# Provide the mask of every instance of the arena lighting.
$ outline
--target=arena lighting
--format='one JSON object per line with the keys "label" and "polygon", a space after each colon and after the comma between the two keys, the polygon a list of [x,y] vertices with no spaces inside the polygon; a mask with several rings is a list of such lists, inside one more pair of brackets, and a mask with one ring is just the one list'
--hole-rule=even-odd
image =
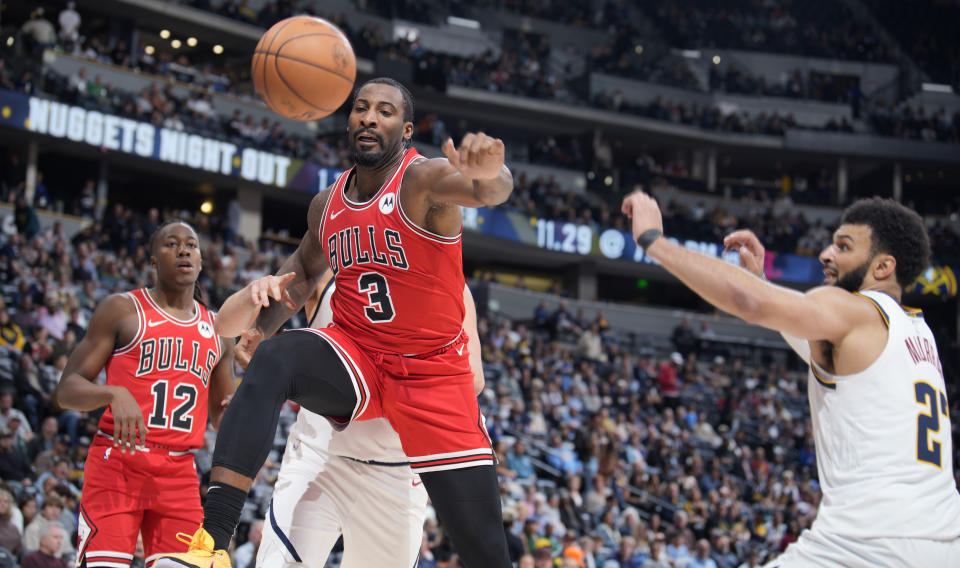
{"label": "arena lighting", "polygon": [[193,37],[189,37],[186,41],[187,45],[190,47],[194,47],[196,46],[198,42],[197,38]]}
{"label": "arena lighting", "polygon": [[718,55],[714,55],[712,59],[713,64],[715,65],[719,65],[721,61],[721,57]]}
{"label": "arena lighting", "polygon": [[401,25],[399,24],[394,26],[394,30],[393,35],[394,39],[402,39],[411,42],[417,41],[420,35],[420,32],[418,28],[408,25]]}
{"label": "arena lighting", "polygon": [[159,32],[159,36],[163,39],[165,39],[165,40],[169,38],[171,34],[169,30],[165,29],[163,29]]}
{"label": "arena lighting", "polygon": [[922,83],[921,87],[922,91],[929,92],[934,92],[952,94],[953,90],[951,86],[947,84],[927,83]]}
{"label": "arena lighting", "polygon": [[147,55],[152,55],[155,53],[155,49],[153,45],[149,45],[145,46],[144,51]]}
{"label": "arena lighting", "polygon": [[610,186],[613,184],[613,180],[612,176],[608,175],[604,177],[604,183],[606,186]]}
{"label": "arena lighting", "polygon": [[180,40],[178,39],[173,39],[171,42],[171,47],[174,49],[178,49],[180,48],[182,44]]}
{"label": "arena lighting", "polygon": [[223,46],[219,44],[217,44],[213,46],[212,50],[214,54],[222,54],[224,50]]}
{"label": "arena lighting", "polygon": [[13,46],[15,42],[15,38],[13,36],[9,36],[6,41],[6,45],[9,47],[11,47]]}
{"label": "arena lighting", "polygon": [[447,16],[447,23],[452,26],[457,26],[461,27],[475,30],[479,30],[481,27],[479,22],[475,20],[457,17],[455,16]]}
{"label": "arena lighting", "polygon": [[684,57],[692,59],[699,59],[702,53],[698,50],[691,50],[685,49],[679,51],[679,54]]}
{"label": "arena lighting", "polygon": [[643,46],[638,44],[635,48],[634,50],[637,55],[642,55],[642,54],[644,50]]}
{"label": "arena lighting", "polygon": [[204,214],[209,215],[213,210],[213,203],[209,200],[205,200],[200,207],[200,211]]}

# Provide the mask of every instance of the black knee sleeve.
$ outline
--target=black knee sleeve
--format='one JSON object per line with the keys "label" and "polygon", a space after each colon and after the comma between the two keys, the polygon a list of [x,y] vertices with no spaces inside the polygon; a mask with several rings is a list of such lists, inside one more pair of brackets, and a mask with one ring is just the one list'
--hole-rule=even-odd
{"label": "black knee sleeve", "polygon": [[492,465],[420,474],[435,509],[460,558],[468,568],[511,568],[504,530],[496,471]]}
{"label": "black knee sleeve", "polygon": [[219,432],[213,458],[213,466],[221,466],[251,478],[255,477],[271,449],[277,426],[280,408],[287,399],[292,399],[311,411],[322,415],[345,419],[350,418],[357,401],[352,382],[337,355],[325,340],[311,332],[296,331],[285,333],[265,341],[259,346],[251,360],[244,378],[226,411]]}

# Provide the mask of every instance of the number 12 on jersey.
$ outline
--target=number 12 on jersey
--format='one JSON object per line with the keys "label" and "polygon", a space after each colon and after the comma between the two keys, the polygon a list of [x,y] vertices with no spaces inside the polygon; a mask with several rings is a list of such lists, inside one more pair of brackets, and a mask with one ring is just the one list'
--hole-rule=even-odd
{"label": "number 12 on jersey", "polygon": [[935,439],[931,440],[932,435],[939,433],[941,428],[940,415],[945,418],[948,432],[950,428],[946,393],[938,391],[930,384],[918,381],[914,384],[915,388],[915,401],[924,407],[926,411],[919,414],[917,420],[917,461],[928,463],[937,467],[942,467],[942,444]]}
{"label": "number 12 on jersey", "polygon": [[189,383],[179,383],[173,390],[173,399],[184,401],[173,409],[171,418],[167,416],[166,409],[168,386],[168,380],[158,380],[151,388],[154,399],[153,411],[148,420],[148,428],[165,428],[186,432],[192,432],[193,418],[191,412],[196,405],[198,393],[196,387]]}

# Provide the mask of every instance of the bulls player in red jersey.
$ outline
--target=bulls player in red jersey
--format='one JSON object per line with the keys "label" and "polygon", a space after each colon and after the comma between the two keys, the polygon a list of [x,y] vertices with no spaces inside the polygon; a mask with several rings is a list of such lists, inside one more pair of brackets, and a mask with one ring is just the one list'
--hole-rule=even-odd
{"label": "bulls player in red jersey", "polygon": [[[189,553],[159,559],[157,568],[184,566],[229,567],[225,550],[234,532],[247,491],[271,447],[281,405],[288,398],[346,428],[353,421],[384,417],[391,423],[414,472],[419,473],[441,521],[466,565],[472,568],[506,568],[510,566],[503,529],[493,454],[474,393],[466,336],[461,329],[464,315],[461,245],[462,207],[496,206],[508,199],[514,183],[504,163],[504,143],[480,133],[468,133],[457,148],[449,139],[442,148],[446,158],[427,159],[412,149],[414,103],[408,90],[395,80],[381,78],[368,81],[355,93],[348,119],[348,141],[356,164],[312,200],[307,214],[308,232],[277,274],[296,273],[282,295],[279,291],[257,317],[255,328],[266,340],[257,348],[218,435],[202,527],[195,532]],[[335,275],[336,289],[332,297],[333,325],[320,330],[294,330],[272,337],[282,323],[303,306],[328,266]]]}
{"label": "bulls player in red jersey", "polygon": [[[233,342],[220,339],[214,332],[214,314],[197,299],[195,286],[202,266],[198,235],[189,225],[179,220],[163,224],[150,239],[151,259],[157,273],[156,286],[106,297],[95,310],[85,337],[71,354],[54,398],[62,409],[91,410],[106,406],[85,464],[85,479],[78,523],[78,567],[107,568],[129,565],[134,555],[138,533],[142,533],[147,566],[151,566],[159,555],[186,549],[176,538],[176,532],[193,532],[202,518],[198,476],[190,450],[202,446],[208,419],[217,427],[235,384],[233,369]],[[96,378],[105,366],[107,384],[97,384]]]}

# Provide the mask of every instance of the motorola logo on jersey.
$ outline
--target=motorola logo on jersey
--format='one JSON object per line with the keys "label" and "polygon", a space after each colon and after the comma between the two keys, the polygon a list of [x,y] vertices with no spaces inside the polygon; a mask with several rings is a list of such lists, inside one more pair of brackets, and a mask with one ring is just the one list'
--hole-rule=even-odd
{"label": "motorola logo on jersey", "polygon": [[[392,229],[384,229],[380,234],[374,226],[368,226],[364,229],[358,226],[352,226],[330,235],[327,245],[330,266],[335,276],[340,270],[356,265],[378,264],[404,270],[409,268],[400,233]],[[394,194],[389,194],[384,198],[389,197],[393,198]]]}
{"label": "motorola logo on jersey", "polygon": [[389,214],[393,212],[395,205],[396,197],[394,193],[388,193],[380,198],[379,203],[379,210],[384,214]]}
{"label": "motorola logo on jersey", "polygon": [[198,331],[203,338],[208,339],[212,337],[214,333],[213,327],[206,321],[201,320],[198,324]]}
{"label": "motorola logo on jersey", "polygon": [[200,359],[200,343],[196,341],[190,341],[189,353],[184,350],[184,339],[180,337],[145,338],[141,343],[139,362],[136,373],[138,377],[158,371],[187,371],[199,379],[205,387],[218,357],[214,349],[208,349],[202,367]]}

